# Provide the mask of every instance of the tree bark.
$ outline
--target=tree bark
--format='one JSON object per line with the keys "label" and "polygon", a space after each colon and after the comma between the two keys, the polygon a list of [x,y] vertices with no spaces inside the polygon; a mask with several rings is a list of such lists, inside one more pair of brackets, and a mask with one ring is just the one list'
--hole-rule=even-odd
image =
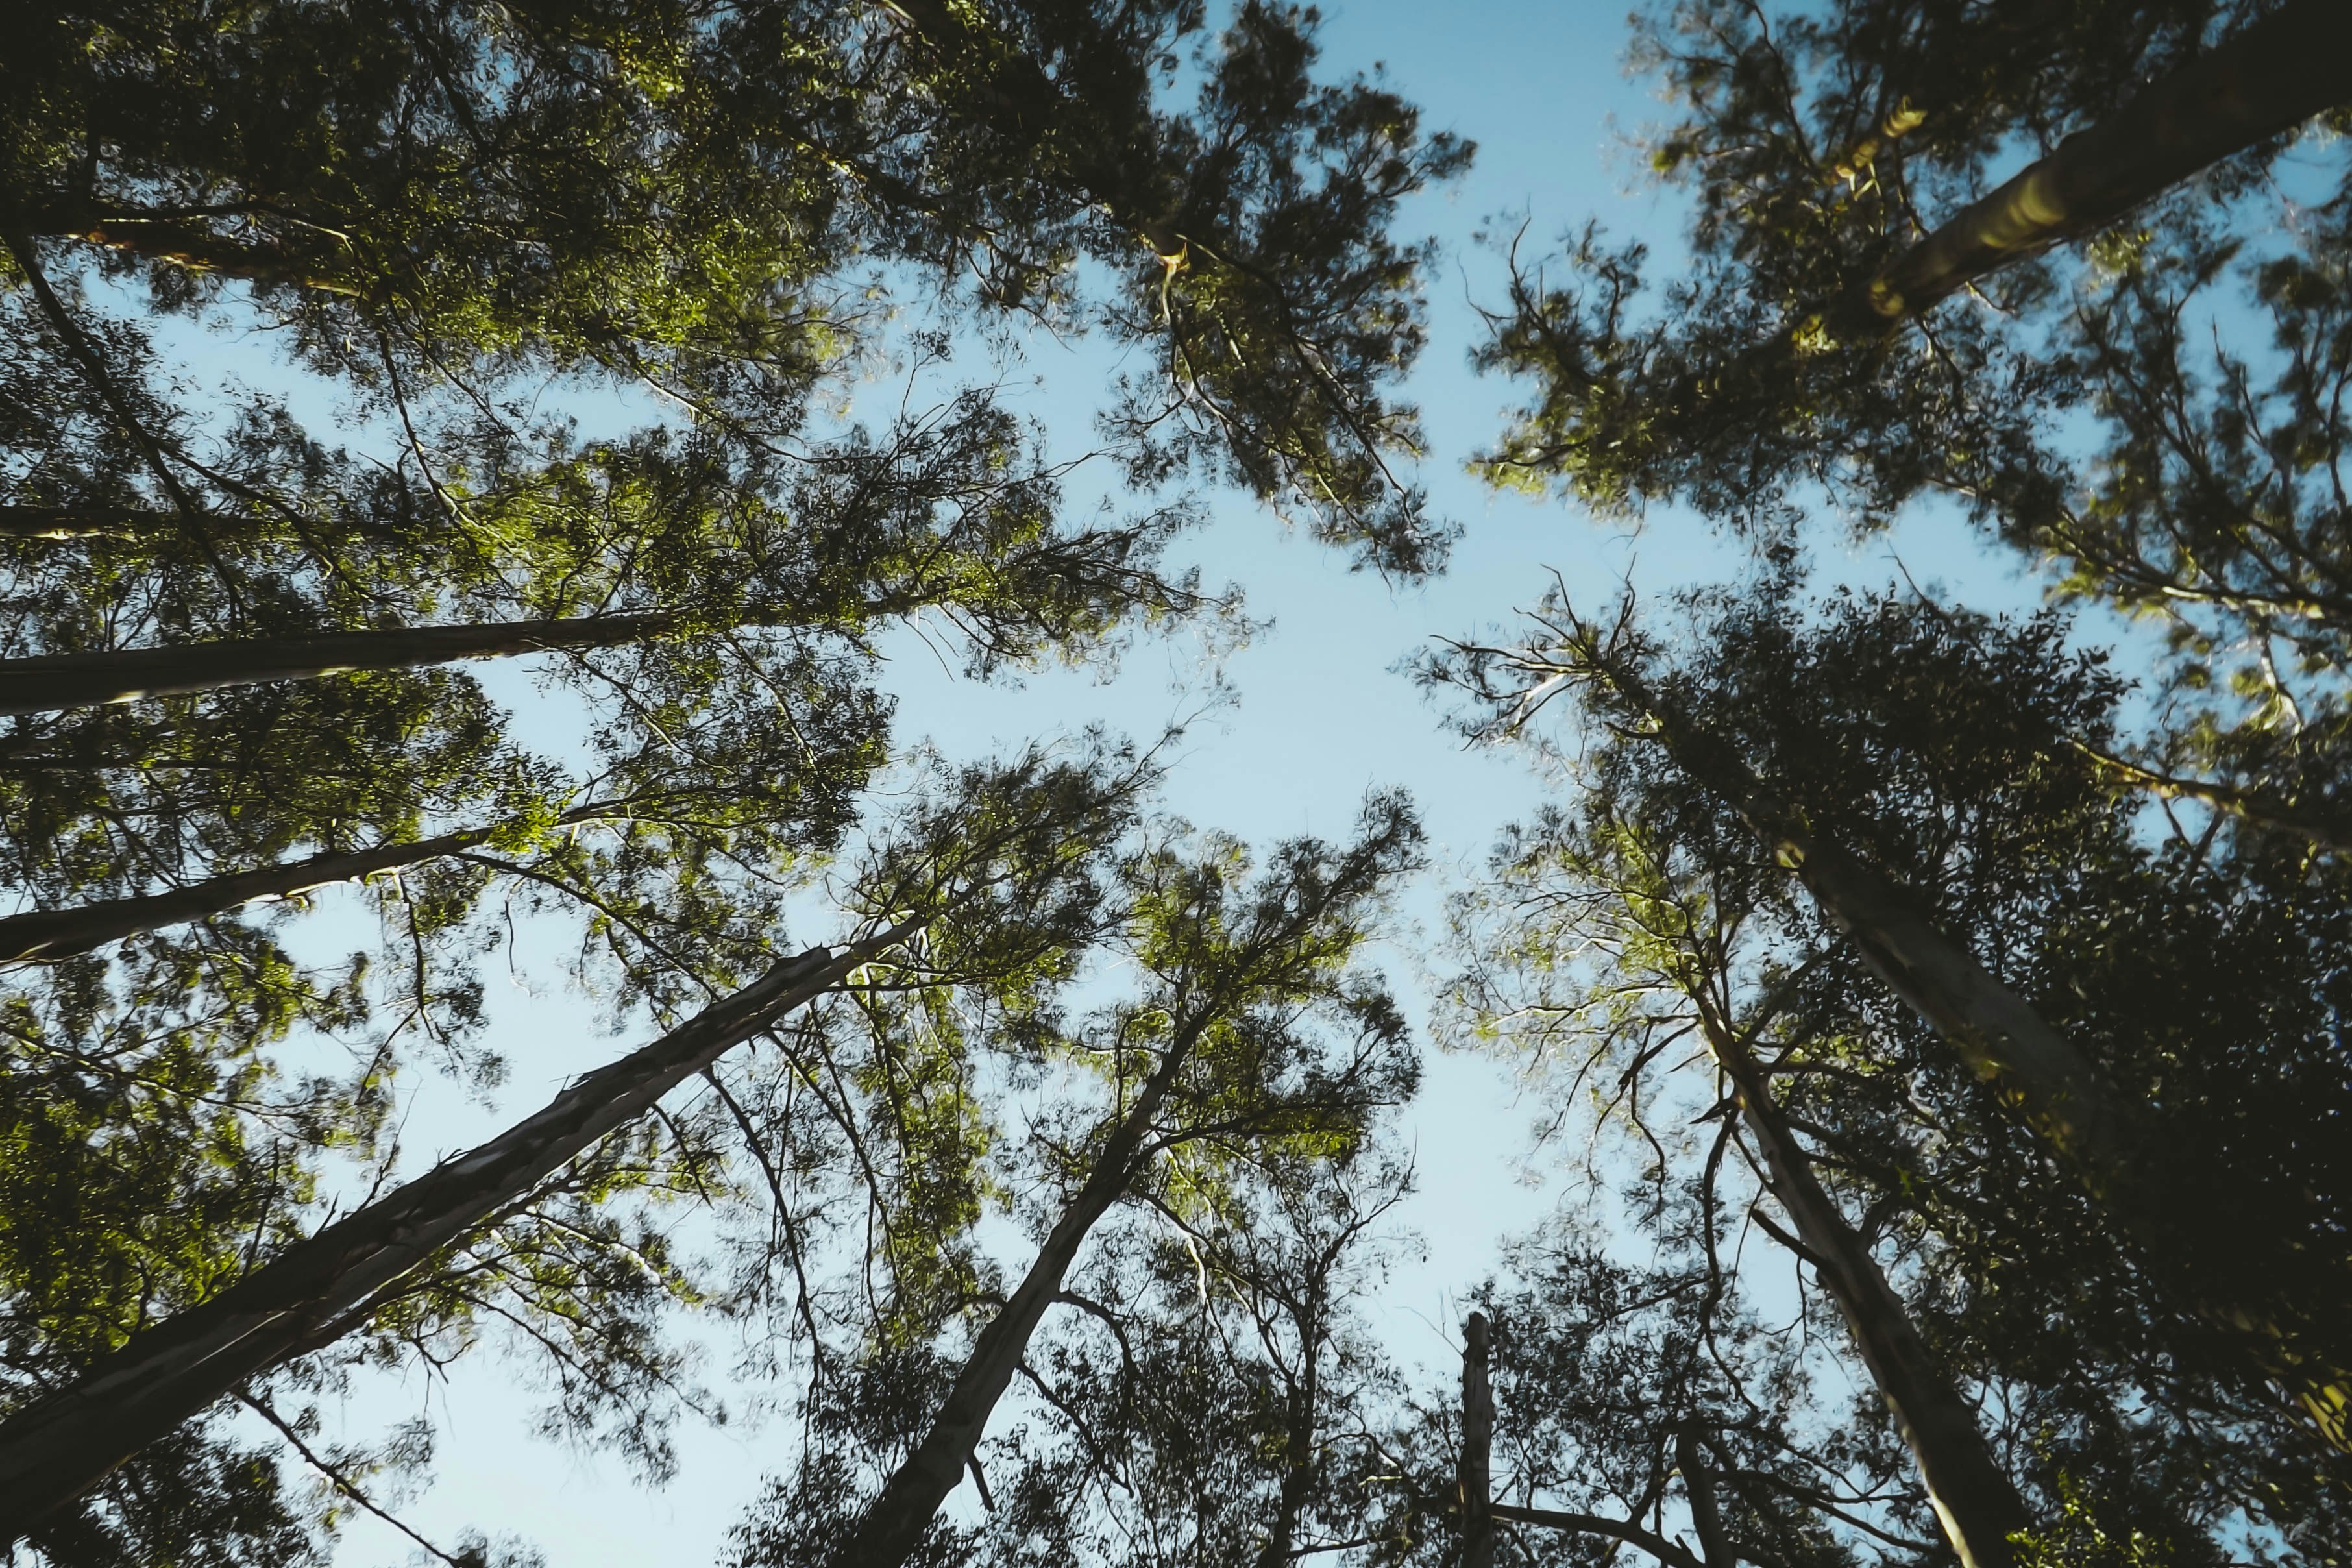
{"label": "tree bark", "polygon": [[675,631],[679,617],[664,612],[562,619],[458,625],[221,641],[172,647],[0,659],[0,714],[37,713],[281,680],[311,679],[344,671],[406,668],[481,658],[513,657],[554,649],[618,647]]}
{"label": "tree bark", "polygon": [[912,921],[839,951],[820,947],[778,962],[765,975],[644,1047],[583,1078],[529,1119],[301,1241],[219,1295],[142,1331],[92,1365],[78,1383],[0,1421],[0,1543],[14,1542],[48,1512],[99,1483],[114,1468],[246,1383],[340,1337],[397,1293],[421,1264],[609,1134],[650,1110],[665,1094],[784,1013],[816,998],[913,928]]}
{"label": "tree bark", "polygon": [[2074,1166],[2081,1179],[2103,1200],[2124,1200],[2138,1184],[2144,1138],[2140,1109],[2114,1091],[2092,1062],[1918,910],[1906,891],[1811,828],[1803,814],[1778,797],[1727,743],[1666,709],[1634,668],[1592,644],[1583,650],[1592,668],[1656,726],[1656,737],[1688,776],[1736,810],[1781,865],[1793,870],[1821,910],[1855,945],[1868,965]]}
{"label": "tree bark", "polygon": [[2291,0],[2196,62],[2147,88],[2111,117],[2064,140],[2055,151],[1950,218],[1874,277],[1850,305],[1851,325],[1874,333],[1894,327],[2012,260],[2084,237],[2211,163],[2261,142],[2352,97],[2352,6],[2340,0]]}
{"label": "tree bark", "polygon": [[1738,1559],[1723,1521],[1711,1466],[1707,1462],[1697,1430],[1687,1424],[1676,1430],[1675,1438],[1676,1467],[1681,1476],[1695,1530],[1700,1541],[1706,1568],[1736,1568]]}
{"label": "tree bark", "polygon": [[126,536],[137,531],[140,524],[151,529],[173,522],[173,514],[123,508],[48,507],[24,505],[0,505],[0,538],[60,541],[100,537]]}
{"label": "tree bark", "polygon": [[289,288],[353,298],[381,296],[383,286],[370,289],[350,280],[325,276],[271,245],[245,243],[221,235],[200,215],[157,216],[107,206],[93,201],[80,200],[33,209],[17,219],[26,232],[41,238],[73,241],[194,271],[216,274],[268,288]]}
{"label": "tree bark", "polygon": [[[2060,1154],[2084,1186],[2172,1282],[2181,1305],[2229,1333],[2329,1447],[2352,1454],[2352,1369],[2332,1344],[2305,1341],[2294,1330],[2294,1305],[2280,1301],[2259,1269],[2237,1269],[2231,1296],[2216,1300],[2200,1279],[2184,1279],[2171,1263],[2182,1246],[2176,1214],[2166,1199],[2143,1106],[2116,1093],[2097,1068],[2036,1012],[1923,915],[1906,890],[1811,828],[1803,815],[1771,793],[1728,745],[1663,707],[1634,668],[1588,641],[1578,649],[1590,667],[1656,726],[1656,737],[1690,777],[1738,812],[1780,864],[1793,870],[1826,918],[1853,942],[1868,966]],[[2190,1243],[2214,1256],[2233,1257],[2232,1237],[2211,1228]]]}
{"label": "tree bark", "polygon": [[[59,910],[37,910],[0,919],[0,969],[78,956],[116,941],[167,926],[200,921],[265,899],[282,899],[338,882],[362,881],[373,875],[457,853],[490,841],[499,830],[488,827],[463,830],[420,840],[387,844],[363,850],[324,853],[299,860],[220,876],[160,893],[99,901]],[[608,802],[567,810],[557,821],[566,826],[617,814],[624,807]]]}
{"label": "tree bark", "polygon": [[1488,1321],[1482,1312],[1472,1312],[1465,1324],[1462,1382],[1462,1450],[1457,1463],[1459,1519],[1463,1536],[1462,1568],[1492,1568],[1494,1557],[1494,1513],[1491,1494],[1491,1445],[1496,1413],[1489,1379],[1490,1331]]}
{"label": "tree bark", "polygon": [[1181,1068],[1202,1026],[1197,1021],[1171,1041],[1169,1050],[1118,1125],[1079,1192],[1058,1219],[1015,1292],[982,1331],[932,1424],[868,1509],[839,1561],[840,1568],[899,1568],[971,1462],[987,1421],[1024,1357],[1028,1342],[1058,1292],[1090,1230],[1130,1186],[1141,1162],[1141,1149],[1160,1106]]}
{"label": "tree bark", "polygon": [[1916,1464],[1936,1513],[1964,1568],[2008,1568],[2013,1561],[2009,1537],[2031,1527],[2032,1518],[2012,1483],[1994,1463],[1971,1410],[1938,1365],[1861,1237],[1850,1226],[1814,1175],[1810,1160],[1771,1099],[1769,1083],[1755,1059],[1710,1008],[1701,1007],[1702,1025],[1713,1057],[1737,1091],[1744,1121],[1765,1154],[1768,1188],[1792,1221],[1798,1237],[1812,1256],[1819,1279],[1841,1309],[1864,1361]]}

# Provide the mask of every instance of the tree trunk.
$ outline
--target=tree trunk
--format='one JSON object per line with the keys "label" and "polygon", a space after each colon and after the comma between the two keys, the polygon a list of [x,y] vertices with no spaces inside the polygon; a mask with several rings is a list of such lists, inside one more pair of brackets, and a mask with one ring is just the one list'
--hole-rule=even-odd
{"label": "tree trunk", "polygon": [[1170,1049],[1116,1129],[1083,1186],[1057,1221],[1013,1296],[982,1331],[931,1426],[867,1510],[838,1563],[841,1568],[899,1568],[974,1458],[986,1423],[1024,1359],[1029,1341],[1056,1295],[1092,1227],[1127,1191],[1139,1168],[1139,1154],[1160,1104],[1189,1055],[1201,1026],[1198,1023],[1171,1040]]}
{"label": "tree trunk", "polygon": [[1753,1058],[1711,1010],[1702,1007],[1702,1024],[1714,1058],[1736,1088],[1744,1120],[1763,1151],[1769,1173],[1767,1184],[1814,1260],[1819,1279],[1837,1304],[1915,1461],[1942,1527],[1965,1568],[2008,1568],[2013,1560],[2009,1537],[2031,1526],[2031,1516],[2012,1484],[1993,1462],[1972,1411],[1942,1372],[1865,1245],[1819,1184],[1808,1158],[1771,1098],[1769,1081]]}
{"label": "tree trunk", "polygon": [[60,541],[89,538],[127,536],[140,531],[142,525],[148,529],[174,522],[173,514],[126,508],[73,507],[46,507],[24,505],[0,505],[0,538]]}
{"label": "tree trunk", "polygon": [[1457,1466],[1459,1518],[1463,1537],[1462,1568],[1493,1568],[1494,1535],[1491,1493],[1491,1449],[1495,1411],[1489,1379],[1490,1335],[1488,1321],[1482,1312],[1472,1312],[1465,1325],[1462,1384],[1462,1447]]}
{"label": "tree trunk", "polygon": [[[302,859],[217,877],[160,893],[99,901],[60,910],[37,910],[0,919],[0,969],[83,954],[110,942],[163,927],[201,921],[257,900],[287,898],[337,882],[363,881],[371,876],[469,849],[493,839],[498,829],[475,827],[420,840],[382,845],[364,850],[323,853]],[[565,826],[617,814],[623,806],[599,802],[569,810],[557,820]]]}
{"label": "tree trunk", "polygon": [[2142,91],[2118,112],[2063,142],[2057,150],[1950,218],[1873,279],[1850,307],[1851,325],[1874,334],[1916,315],[1975,280],[2022,257],[2088,235],[2215,162],[2259,143],[2352,97],[2352,6],[2340,0],[2293,0],[2194,63]]}
{"label": "tree trunk", "polygon": [[677,616],[664,612],[575,618],[431,626],[207,642],[184,646],[0,659],[0,714],[36,713],[280,680],[310,679],[343,671],[405,668],[480,658],[512,657],[553,649],[605,647],[642,641],[677,629]]}
{"label": "tree trunk", "polygon": [[43,238],[78,242],[197,272],[212,273],[268,288],[283,287],[356,298],[383,294],[382,285],[367,289],[348,279],[328,277],[292,259],[276,247],[241,242],[216,232],[202,216],[150,216],[84,200],[34,209],[17,219],[26,233]]}
{"label": "tree trunk", "polygon": [[15,1542],[47,1513],[97,1484],[118,1465],[246,1383],[338,1338],[397,1293],[418,1266],[606,1136],[650,1110],[664,1095],[785,1012],[814,999],[913,928],[911,921],[842,950],[815,948],[779,962],[764,975],[645,1047],[583,1078],[537,1113],[477,1149],[454,1158],[298,1244],[219,1295],[141,1331],[91,1366],[77,1384],[0,1421],[0,1543]]}
{"label": "tree trunk", "polygon": [[[2259,1268],[2235,1269],[2236,1290],[2220,1300],[2173,1265],[2184,1243],[2157,1171],[2143,1106],[2116,1093],[2099,1071],[2032,1007],[1919,912],[1907,892],[1812,830],[1803,816],[1773,795],[1727,744],[1663,708],[1636,670],[1588,642],[1580,647],[1591,668],[1655,724],[1656,737],[1690,777],[1739,812],[1780,863],[1794,871],[1825,917],[1854,943],[1866,963],[2061,1155],[2091,1194],[2156,1265],[2182,1306],[2229,1334],[2330,1448],[2352,1454],[2352,1368],[2337,1347],[2299,1334],[2294,1303],[2281,1301]],[[2231,1236],[2210,1229],[2187,1240],[2191,1249],[2225,1258],[2238,1256]]]}
{"label": "tree trunk", "polygon": [[2138,1184],[2143,1135],[2140,1108],[2116,1094],[2086,1058],[1914,907],[1906,892],[1812,830],[1803,815],[1776,796],[1728,745],[1665,709],[1633,667],[1602,652],[1596,642],[1583,650],[1592,668],[1656,726],[1656,738],[1691,779],[1737,810],[1781,865],[1793,870],[1824,915],[1857,946],[1867,964],[2071,1163],[2097,1197],[2122,1202]]}
{"label": "tree trunk", "polygon": [[1314,1490],[1316,1438],[1319,1417],[1319,1350],[1325,1276],[1317,1274],[1307,1287],[1305,1311],[1294,1313],[1302,1359],[1299,1376],[1287,1391],[1284,1441],[1284,1470],[1277,1494],[1276,1514],[1258,1558],[1258,1568],[1292,1568],[1299,1522]]}
{"label": "tree trunk", "polygon": [[1675,1440],[1676,1462],[1692,1516],[1694,1529],[1700,1541],[1706,1568],[1737,1568],[1738,1558],[1723,1522],[1713,1474],[1696,1427],[1686,1425],[1676,1430]]}

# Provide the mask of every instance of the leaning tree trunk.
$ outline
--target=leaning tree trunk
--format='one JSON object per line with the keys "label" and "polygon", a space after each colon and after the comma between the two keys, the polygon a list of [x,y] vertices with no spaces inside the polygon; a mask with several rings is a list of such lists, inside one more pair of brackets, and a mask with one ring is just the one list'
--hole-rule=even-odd
{"label": "leaning tree trunk", "polygon": [[2143,1138],[2139,1108],[2116,1092],[2084,1056],[1919,911],[1906,891],[1812,828],[1805,815],[1777,796],[1727,743],[1666,708],[1634,668],[1590,644],[1580,650],[1598,674],[1654,726],[1655,737],[1691,779],[1738,812],[1779,863],[1793,870],[1821,910],[1857,947],[1868,966],[1949,1043],[1968,1065],[2071,1162],[2096,1196],[2119,1201],[2138,1183]]}
{"label": "leaning tree trunk", "polygon": [[[339,882],[362,881],[371,876],[472,849],[497,837],[497,828],[474,828],[419,840],[382,845],[364,850],[324,853],[299,860],[219,876],[155,894],[98,901],[68,909],[32,911],[0,919],[0,968],[69,958],[149,931],[207,919],[257,900],[287,898]],[[567,810],[557,821],[572,826],[619,813],[624,807],[605,802]]]}
{"label": "leaning tree trunk", "polygon": [[2198,61],[2148,88],[2110,118],[2066,139],[2054,152],[1950,218],[1878,274],[1848,305],[1843,329],[1870,334],[1895,326],[2011,261],[2094,232],[2213,163],[2251,147],[2352,96],[2352,6],[2342,0],[2292,0]]}
{"label": "leaning tree trunk", "polygon": [[266,289],[289,289],[379,301],[389,293],[384,286],[331,275],[274,245],[247,243],[224,236],[198,218],[149,216],[133,209],[118,209],[84,200],[47,205],[18,215],[22,231],[33,237],[77,242],[194,272],[243,280]]}
{"label": "leaning tree trunk", "polygon": [[[1590,668],[1654,725],[1654,736],[1693,780],[1738,812],[1779,863],[1792,869],[1823,914],[1853,942],[1869,968],[1937,1033],[2064,1160],[2101,1207],[2156,1261],[2186,1308],[2231,1336],[2326,1444],[2352,1454],[2352,1362],[2337,1345],[2298,1333],[2296,1304],[2280,1300],[2260,1268],[2191,1270],[2188,1279],[2172,1264],[2183,1245],[2150,1142],[2144,1107],[2115,1091],[2096,1068],[2022,998],[1994,978],[1964,946],[1938,930],[1904,889],[1812,828],[1805,815],[1774,795],[1726,743],[1663,706],[1635,669],[1588,641],[1578,647]],[[2231,1236],[2210,1230],[2189,1244],[2224,1258],[2237,1255]],[[2234,1289],[2217,1300],[2208,1281],[2229,1277]]]}
{"label": "leaning tree trunk", "polygon": [[415,627],[208,642],[183,646],[0,659],[0,715],[41,712],[359,670],[386,670],[555,650],[618,647],[675,631],[678,617],[663,612],[574,618]]}
{"label": "leaning tree trunk", "polygon": [[116,1467],[250,1380],[339,1338],[398,1293],[420,1265],[607,1135],[650,1110],[663,1096],[785,1012],[816,998],[913,928],[911,921],[839,951],[820,947],[779,962],[765,975],[637,1051],[587,1076],[530,1118],[481,1146],[452,1159],[306,1239],[217,1296],[142,1331],[92,1365],[79,1382],[0,1421],[0,1543],[16,1542],[47,1513],[98,1484]]}
{"label": "leaning tree trunk", "polygon": [[0,506],[0,538],[58,541],[128,535],[142,523],[152,529],[157,521],[171,522],[172,514],[117,507],[63,506],[52,507],[14,504]]}
{"label": "leaning tree trunk", "polygon": [[[2031,1526],[2031,1516],[2013,1485],[1993,1461],[1973,1413],[1938,1365],[1863,1239],[1848,1224],[1815,1176],[1811,1163],[1773,1100],[1767,1075],[1725,1025],[1706,1008],[1701,1021],[1713,1057],[1736,1089],[1744,1120],[1762,1149],[1769,1173],[1767,1183],[1815,1263],[1820,1279],[1844,1315],[1862,1357],[1914,1458],[1939,1521],[1965,1568],[2007,1568],[2013,1563],[2010,1536]],[[1703,1482],[1685,1471],[1685,1484],[1695,1489]]]}
{"label": "leaning tree trunk", "polygon": [[1168,1052],[1116,1128],[1081,1189],[1060,1216],[1013,1295],[982,1331],[929,1430],[870,1505],[838,1561],[841,1568],[899,1568],[913,1550],[973,1458],[986,1423],[1025,1356],[1027,1346],[1093,1226],[1129,1189],[1140,1163],[1140,1152],[1156,1113],[1188,1057],[1201,1027],[1197,1025],[1171,1039]]}

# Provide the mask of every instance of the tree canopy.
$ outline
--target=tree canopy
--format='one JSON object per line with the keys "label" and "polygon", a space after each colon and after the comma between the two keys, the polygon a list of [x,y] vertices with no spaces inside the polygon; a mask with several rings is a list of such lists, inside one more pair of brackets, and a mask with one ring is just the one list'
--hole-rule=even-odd
{"label": "tree canopy", "polygon": [[[2315,1568],[2352,1561],[2352,12],[2339,1],[1647,0],[1634,16],[1334,13],[1264,0],[43,0],[9,16],[0,118],[0,1543],[26,1568],[327,1568],[392,1552],[453,1568],[521,1568],[574,1550],[502,1453],[452,1525],[446,1455],[481,1451],[457,1395],[629,1478],[726,1568]],[[1664,101],[1625,141],[1640,192],[1600,215],[1549,209],[1591,106],[1557,87],[1532,133],[1496,94],[1528,79],[1547,26]]]}

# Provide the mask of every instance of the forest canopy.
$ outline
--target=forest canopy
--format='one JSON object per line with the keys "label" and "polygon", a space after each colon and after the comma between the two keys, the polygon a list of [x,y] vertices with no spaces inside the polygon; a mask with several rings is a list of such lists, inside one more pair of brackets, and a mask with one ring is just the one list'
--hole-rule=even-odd
{"label": "forest canopy", "polygon": [[2352,16],[2342,0],[1669,1],[1482,13],[1198,0],[41,0],[11,15],[0,100],[0,1535],[26,1568],[709,1560],[722,1568],[2314,1568],[2352,1563]]}

